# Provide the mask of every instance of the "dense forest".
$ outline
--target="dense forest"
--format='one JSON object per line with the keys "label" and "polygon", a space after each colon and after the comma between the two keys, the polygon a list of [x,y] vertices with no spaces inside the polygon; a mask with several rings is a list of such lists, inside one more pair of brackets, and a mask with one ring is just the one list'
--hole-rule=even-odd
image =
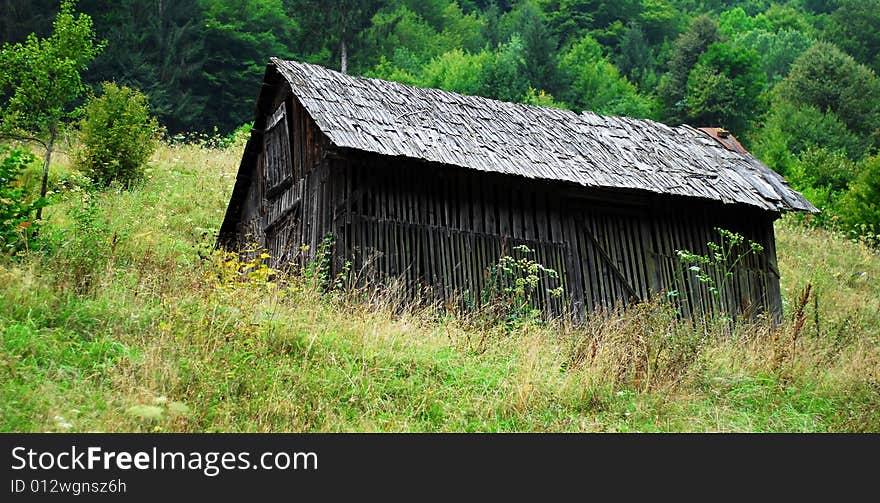
{"label": "dense forest", "polygon": [[[105,44],[82,77],[97,90],[102,81],[113,81],[145,92],[156,115],[170,134],[197,132],[227,134],[251,120],[255,97],[269,56],[309,61],[351,73],[506,100],[704,126],[720,126],[732,131],[755,155],[783,175],[823,211],[816,221],[829,227],[841,224],[869,237],[880,224],[880,160],[874,157],[880,137],[880,0],[617,0],[122,0],[114,2],[80,0],[76,8],[91,18],[96,38]],[[59,6],[58,0],[5,0],[0,32],[3,43],[20,43],[31,33],[47,37]]]}

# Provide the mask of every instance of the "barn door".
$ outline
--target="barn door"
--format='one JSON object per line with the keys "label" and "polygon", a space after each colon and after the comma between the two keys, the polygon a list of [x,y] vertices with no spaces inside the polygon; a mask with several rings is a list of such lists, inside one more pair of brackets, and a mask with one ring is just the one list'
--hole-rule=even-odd
{"label": "barn door", "polygon": [[650,251],[651,237],[644,224],[644,217],[637,212],[614,211],[585,208],[575,215],[576,247],[581,266],[584,302],[587,307],[613,307],[618,303],[625,305],[650,297],[652,283],[653,257]]}

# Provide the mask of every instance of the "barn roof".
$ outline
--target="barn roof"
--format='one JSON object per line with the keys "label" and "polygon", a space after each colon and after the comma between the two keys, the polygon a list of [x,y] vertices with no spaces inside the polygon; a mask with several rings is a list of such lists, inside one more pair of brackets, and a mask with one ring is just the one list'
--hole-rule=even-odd
{"label": "barn roof", "polygon": [[389,156],[400,156],[478,170],[541,179],[571,182],[586,187],[628,189],[746,204],[771,211],[819,211],[780,176],[743,149],[733,138],[716,129],[700,130],[686,125],[671,127],[651,120],[601,116],[593,113],[517,104],[380,80],[350,76],[315,65],[272,58],[271,63],[290,84],[291,89],[318,126],[335,146]]}

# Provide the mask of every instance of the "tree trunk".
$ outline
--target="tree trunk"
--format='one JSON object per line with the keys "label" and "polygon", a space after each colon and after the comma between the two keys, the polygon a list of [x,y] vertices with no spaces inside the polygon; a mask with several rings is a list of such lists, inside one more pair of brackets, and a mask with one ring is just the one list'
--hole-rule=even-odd
{"label": "tree trunk", "polygon": [[344,35],[340,40],[341,69],[341,73],[347,74],[348,59],[347,54],[347,47],[345,42]]}
{"label": "tree trunk", "polygon": [[[41,184],[40,197],[45,198],[47,191],[49,168],[53,151],[55,139],[56,139],[56,126],[52,126],[50,129],[50,133],[48,141],[46,145],[46,155],[44,163],[42,180]],[[37,209],[36,220],[41,220],[42,216],[42,207]]]}

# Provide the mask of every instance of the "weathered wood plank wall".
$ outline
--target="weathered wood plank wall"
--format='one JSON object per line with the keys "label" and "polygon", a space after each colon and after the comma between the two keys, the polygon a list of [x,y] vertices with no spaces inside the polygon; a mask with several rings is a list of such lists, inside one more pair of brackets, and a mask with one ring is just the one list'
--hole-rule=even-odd
{"label": "weathered wood plank wall", "polygon": [[781,307],[771,213],[742,207],[675,197],[590,190],[572,186],[413,161],[364,155],[358,152],[333,150],[319,128],[285,87],[264,111],[262,146],[257,153],[257,169],[244,204],[239,232],[240,242],[251,240],[269,249],[278,265],[314,260],[320,242],[331,233],[335,239],[333,273],[338,272],[344,260],[352,260],[353,271],[367,282],[401,278],[412,290],[426,288],[447,299],[480,299],[486,287],[486,269],[519,244],[535,250],[534,260],[559,272],[565,295],[563,299],[540,299],[541,304],[555,313],[567,308],[581,314],[587,309],[630,303],[663,291],[678,290],[684,314],[716,310],[708,289],[691,275],[683,275],[676,249],[708,254],[706,243],[718,239],[715,226],[738,232],[763,245],[765,252],[743,261],[725,290],[723,305],[728,312],[752,314],[768,309],[778,314]]}
{"label": "weathered wood plank wall", "polygon": [[[703,254],[710,253],[705,243],[719,239],[715,226],[738,232],[765,247],[765,254],[752,255],[740,263],[736,275],[725,288],[724,305],[727,311],[751,314],[768,309],[778,310],[778,278],[769,264],[774,255],[771,219],[763,213],[708,203],[641,198],[628,203],[619,199],[561,196],[559,187],[549,184],[446,167],[439,169],[395,160],[383,163],[337,161],[330,177],[356,189],[349,193],[349,212],[334,232],[342,237],[339,250],[372,282],[398,276],[411,285],[433,286],[439,295],[451,298],[463,294],[479,299],[485,286],[487,268],[522,243],[535,251],[534,260],[559,272],[569,308],[581,313],[584,308],[607,307],[648,298],[655,293],[679,288],[685,314],[713,311],[714,304],[706,286],[685,274],[686,288],[681,289],[682,267],[675,250],[684,249]],[[558,302],[550,302],[555,311],[561,307]]]}

